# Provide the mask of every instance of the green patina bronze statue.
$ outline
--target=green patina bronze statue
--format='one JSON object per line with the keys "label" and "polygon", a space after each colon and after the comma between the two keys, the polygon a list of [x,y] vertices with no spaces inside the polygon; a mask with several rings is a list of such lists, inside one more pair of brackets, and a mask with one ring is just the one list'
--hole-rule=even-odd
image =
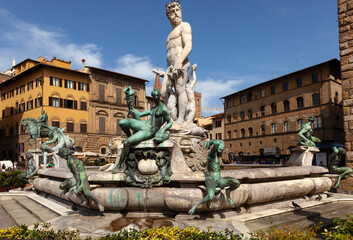
{"label": "green patina bronze statue", "polygon": [[322,141],[318,138],[311,135],[313,131],[311,126],[314,122],[314,117],[309,117],[307,123],[303,124],[302,128],[299,132],[298,134],[300,138],[299,139],[297,143],[297,146],[316,147],[316,144],[321,142]]}
{"label": "green patina bronze statue", "polygon": [[[157,89],[154,89],[151,94],[156,104],[149,110],[142,112],[137,111],[132,104],[134,93],[130,86],[123,90],[126,95],[126,99],[129,109],[128,117],[131,116],[134,118],[127,118],[120,120],[119,125],[124,132],[128,138],[123,141],[123,147],[118,164],[113,170],[113,173],[116,173],[121,167],[123,162],[125,162],[129,154],[130,148],[132,145],[137,144],[145,140],[153,139],[156,143],[160,143],[168,139],[170,134],[167,130],[172,126],[172,120],[168,110],[164,103],[160,100],[161,94]],[[148,120],[142,121],[141,117],[147,116],[149,115],[151,116]],[[132,136],[130,129],[135,133]]]}
{"label": "green patina bronze statue", "polygon": [[85,199],[84,204],[85,205],[87,204],[89,199],[93,200],[97,204],[100,211],[103,212],[104,208],[99,202],[98,198],[91,192],[89,183],[88,178],[83,165],[82,162],[72,155],[70,149],[65,147],[59,149],[58,154],[61,157],[67,160],[68,167],[73,175],[73,177],[65,180],[64,182],[60,184],[60,188],[62,191],[61,196],[65,195],[68,191],[72,190],[75,194],[79,195]]}
{"label": "green patina bronze statue", "polygon": [[345,179],[347,178],[349,174],[353,173],[353,169],[349,167],[340,167],[338,166],[341,161],[341,157],[346,153],[344,148],[340,147],[339,148],[335,147],[333,147],[332,150],[333,152],[329,155],[328,166],[330,173],[337,174],[339,174],[339,176],[335,185],[335,188],[337,188],[341,185],[340,184],[341,179]]}
{"label": "green patina bronze statue", "polygon": [[215,194],[219,193],[224,188],[228,187],[226,190],[226,194],[227,200],[232,207],[234,207],[234,203],[230,196],[231,191],[235,190],[240,186],[240,182],[236,179],[232,177],[221,177],[220,168],[220,164],[219,159],[224,151],[225,145],[223,141],[219,140],[211,140],[205,143],[205,147],[210,150],[207,157],[207,171],[205,181],[206,188],[207,192],[207,196],[205,197],[199,202],[189,210],[189,214],[193,214],[198,206],[204,203],[207,203],[208,208]]}
{"label": "green patina bronze statue", "polygon": [[38,167],[35,162],[33,158],[33,155],[29,152],[27,152],[26,155],[25,154],[28,169],[27,171],[20,174],[19,173],[19,178],[21,178],[23,180],[27,179],[36,175],[38,171]]}

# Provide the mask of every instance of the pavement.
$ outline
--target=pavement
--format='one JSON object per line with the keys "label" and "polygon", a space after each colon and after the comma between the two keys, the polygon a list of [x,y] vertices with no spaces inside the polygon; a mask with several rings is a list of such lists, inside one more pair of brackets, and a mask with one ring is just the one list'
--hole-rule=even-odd
{"label": "pavement", "polygon": [[[275,208],[254,212],[248,212],[244,209],[238,213],[217,213],[209,215],[195,215],[193,216],[185,215],[173,218],[174,225],[178,225],[182,227],[191,226],[198,227],[204,230],[209,226],[213,226],[212,229],[218,231],[227,228],[237,233],[243,233],[248,237],[248,232],[262,230],[272,227],[282,228],[286,225],[292,224],[301,226],[306,225],[312,226],[322,221],[325,228],[331,225],[334,218],[339,217],[343,218],[348,214],[353,215],[353,195],[330,193],[326,193],[323,198],[315,199],[304,201],[294,200],[300,207],[294,207],[290,200],[287,205]],[[38,195],[34,192],[30,191],[10,191],[12,192],[0,193],[0,228],[6,228],[23,224],[30,226],[38,222],[49,221],[54,229],[79,229],[82,237],[90,236],[97,238],[112,232],[108,229],[113,221],[123,217],[123,215],[117,212],[108,212],[103,215],[95,214],[88,216],[84,216],[77,211],[74,211],[59,202]]]}

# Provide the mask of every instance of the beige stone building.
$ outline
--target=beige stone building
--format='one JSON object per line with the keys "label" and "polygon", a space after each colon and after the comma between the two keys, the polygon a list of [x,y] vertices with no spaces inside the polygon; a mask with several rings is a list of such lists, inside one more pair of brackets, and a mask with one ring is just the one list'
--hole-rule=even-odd
{"label": "beige stone building", "polygon": [[343,103],[344,123],[346,152],[346,161],[348,166],[353,167],[353,100],[353,0],[338,0],[338,8],[339,36],[341,63],[341,68],[343,95]]}
{"label": "beige stone building", "polygon": [[342,113],[342,89],[340,77],[340,63],[337,59],[333,59],[262,83],[224,97],[224,140],[229,153],[233,152],[236,156],[243,155],[248,156],[271,155],[289,155],[291,148],[295,147],[298,137],[298,132],[304,122],[311,116],[315,117],[314,130],[314,135],[325,141],[332,142],[344,143],[344,137]]}

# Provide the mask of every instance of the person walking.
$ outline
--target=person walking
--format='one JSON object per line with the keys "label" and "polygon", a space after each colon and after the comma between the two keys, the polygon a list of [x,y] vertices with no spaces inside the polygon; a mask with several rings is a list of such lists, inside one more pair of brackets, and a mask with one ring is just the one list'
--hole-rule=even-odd
{"label": "person walking", "polygon": [[2,172],[5,172],[6,171],[6,167],[4,163],[3,162],[2,168]]}

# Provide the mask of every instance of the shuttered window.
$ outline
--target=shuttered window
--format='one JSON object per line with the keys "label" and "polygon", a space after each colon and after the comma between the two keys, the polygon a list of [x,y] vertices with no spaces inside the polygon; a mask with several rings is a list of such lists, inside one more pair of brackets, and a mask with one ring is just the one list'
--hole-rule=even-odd
{"label": "shuttered window", "polygon": [[119,137],[120,136],[122,135],[122,131],[119,125],[119,123],[121,119],[117,119],[117,129],[116,133]]}
{"label": "shuttered window", "polygon": [[105,134],[105,118],[103,117],[99,117],[99,133],[101,134]]}
{"label": "shuttered window", "polygon": [[119,88],[117,88],[116,91],[116,103],[119,105],[123,104],[122,103],[122,90]]}
{"label": "shuttered window", "polygon": [[81,123],[80,126],[80,133],[87,133],[87,124],[85,123]]}
{"label": "shuttered window", "polygon": [[67,132],[74,132],[74,123],[72,122],[67,122],[67,124],[66,128]]}
{"label": "shuttered window", "polygon": [[87,102],[81,101],[80,104],[80,110],[87,110]]}
{"label": "shuttered window", "polygon": [[99,100],[100,102],[104,102],[105,100],[105,86],[103,85],[99,85]]}

